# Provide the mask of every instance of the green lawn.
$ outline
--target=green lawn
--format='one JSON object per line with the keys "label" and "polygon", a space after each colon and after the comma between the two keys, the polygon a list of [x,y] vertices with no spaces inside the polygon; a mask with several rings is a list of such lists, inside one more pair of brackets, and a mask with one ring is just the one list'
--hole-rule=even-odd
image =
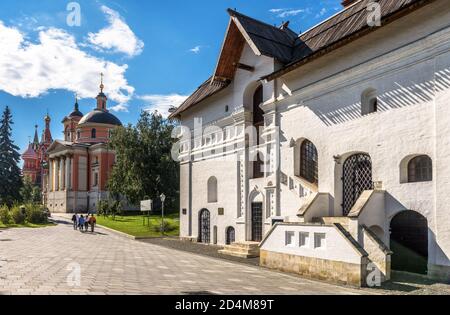
{"label": "green lawn", "polygon": [[[145,219],[146,225],[144,225],[143,220],[143,216],[116,216],[115,220],[111,217],[97,216],[97,223],[108,228],[128,234],[137,237],[161,237],[161,233],[156,230],[157,228],[161,226],[161,216],[156,216],[152,215],[150,218],[150,227],[147,223],[147,218]],[[165,236],[179,236],[179,214],[173,214],[165,217],[165,222],[168,222],[174,229],[171,231],[165,233]]]}
{"label": "green lawn", "polygon": [[56,225],[52,223],[42,224],[35,224],[27,223],[19,225],[17,224],[10,224],[6,225],[2,223],[0,223],[0,229],[11,228],[40,228],[52,226],[54,226]]}

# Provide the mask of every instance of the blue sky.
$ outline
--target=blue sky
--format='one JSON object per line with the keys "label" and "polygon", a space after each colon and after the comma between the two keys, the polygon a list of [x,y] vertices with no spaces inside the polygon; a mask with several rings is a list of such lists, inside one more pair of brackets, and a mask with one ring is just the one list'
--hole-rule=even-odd
{"label": "blue sky", "polygon": [[67,6],[70,1],[52,0],[8,0],[0,2],[0,110],[7,105],[12,109],[15,123],[14,140],[23,149],[27,146],[29,136],[33,136],[35,123],[42,131],[44,114],[48,111],[52,119],[52,136],[57,139],[62,137],[62,119],[73,109],[75,91],[81,96],[80,109],[85,114],[94,108],[101,72],[105,73],[105,91],[110,99],[109,105],[124,124],[135,123],[142,109],[159,109],[164,112],[170,104],[177,105],[210,75],[216,63],[229,18],[226,8],[234,8],[243,13],[272,24],[279,24],[283,21],[290,20],[292,29],[298,32],[303,31],[341,10],[340,0],[171,0],[159,1],[127,0],[106,1],[78,0],[81,10],[81,26],[71,26],[67,24]]}

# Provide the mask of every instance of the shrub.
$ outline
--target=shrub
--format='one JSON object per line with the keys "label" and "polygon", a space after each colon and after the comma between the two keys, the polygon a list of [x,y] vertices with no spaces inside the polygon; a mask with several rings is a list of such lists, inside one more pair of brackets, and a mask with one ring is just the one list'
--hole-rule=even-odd
{"label": "shrub", "polygon": [[24,224],[26,220],[26,216],[22,209],[18,207],[14,207],[11,213],[12,218],[15,224]]}
{"label": "shrub", "polygon": [[11,215],[9,210],[6,206],[2,206],[1,208],[0,206],[0,222],[6,225],[10,224],[11,222]]}
{"label": "shrub", "polygon": [[[171,232],[177,229],[177,228],[175,225],[168,221],[164,221],[164,232],[167,233]],[[159,224],[153,226],[153,230],[158,233],[161,233],[162,231],[162,227],[160,223],[157,223]]]}
{"label": "shrub", "polygon": [[26,218],[29,223],[36,224],[43,224],[47,223],[48,218],[47,215],[44,210],[40,206],[34,205],[27,205],[26,208]]}

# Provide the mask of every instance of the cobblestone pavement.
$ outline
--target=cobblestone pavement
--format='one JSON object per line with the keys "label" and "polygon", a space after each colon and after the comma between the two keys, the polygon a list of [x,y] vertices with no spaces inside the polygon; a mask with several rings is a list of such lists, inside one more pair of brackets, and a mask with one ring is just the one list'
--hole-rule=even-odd
{"label": "cobblestone pavement", "polygon": [[[307,280],[291,275],[279,273],[257,267],[203,256],[128,239],[99,228],[95,234],[84,234],[73,230],[72,225],[61,222],[58,226],[38,229],[20,229],[0,230],[0,294],[194,294],[198,292],[208,292],[212,294],[253,295],[279,294],[360,294],[365,292],[360,290]],[[70,276],[76,275],[77,266],[81,267],[81,286],[74,286],[77,279]]]}

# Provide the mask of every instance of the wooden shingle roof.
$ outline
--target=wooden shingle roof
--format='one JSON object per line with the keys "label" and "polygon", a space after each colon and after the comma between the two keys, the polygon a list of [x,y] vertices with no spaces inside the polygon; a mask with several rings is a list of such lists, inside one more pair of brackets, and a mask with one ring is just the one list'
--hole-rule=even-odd
{"label": "wooden shingle roof", "polygon": [[[257,20],[230,9],[228,11],[231,17],[231,21],[215,74],[198,88],[171,116],[173,118],[179,116],[182,112],[227,87],[235,72],[236,60],[242,50],[244,38],[259,54],[271,57],[284,65],[281,69],[262,78],[269,81],[281,76],[307,63],[316,58],[345,45],[351,41],[379,28],[368,26],[368,6],[370,2],[377,2],[381,9],[381,21],[383,26],[435,0],[360,0],[335,15],[302,34],[298,35],[288,28],[279,28]],[[237,32],[242,38],[236,36]]]}
{"label": "wooden shingle roof", "polygon": [[383,26],[435,0],[361,0],[304,33],[299,36],[295,46],[292,60],[281,69],[261,79],[271,80],[291,71],[308,62],[313,58],[327,53],[346,44],[355,39],[365,35],[379,28],[368,26],[368,19],[369,15],[368,6],[371,2],[376,2],[380,5],[381,13],[381,22]]}
{"label": "wooden shingle roof", "polygon": [[181,106],[177,108],[177,110],[170,115],[170,118],[174,118],[178,116],[183,112],[207,98],[219,92],[227,87],[231,83],[228,81],[212,81],[212,77],[207,80],[200,86],[197,89],[190,97],[186,99]]}

